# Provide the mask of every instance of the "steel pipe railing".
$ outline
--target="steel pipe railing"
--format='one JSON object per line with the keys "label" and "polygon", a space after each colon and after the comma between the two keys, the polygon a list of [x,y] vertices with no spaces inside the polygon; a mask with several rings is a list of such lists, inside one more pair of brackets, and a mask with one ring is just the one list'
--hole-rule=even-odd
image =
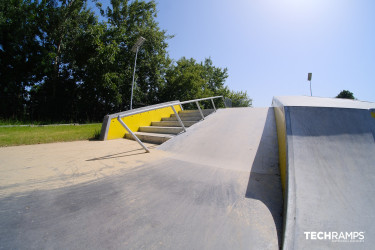
{"label": "steel pipe railing", "polygon": [[117,114],[117,119],[121,125],[125,128],[127,132],[129,132],[136,141],[144,148],[147,153],[151,152],[134,133],[129,128],[122,119],[122,118],[133,115],[146,112],[155,110],[163,108],[171,107],[173,111],[176,116],[177,120],[185,133],[186,129],[178,113],[175,109],[174,107],[175,105],[179,105],[182,111],[183,109],[182,105],[184,104],[193,103],[195,102],[200,113],[202,117],[202,119],[206,119],[201,108],[199,104],[200,101],[209,100],[211,100],[212,105],[215,112],[216,112],[216,108],[213,99],[222,98],[224,102],[224,106],[226,107],[225,101],[223,97],[224,96],[213,96],[215,97],[210,97],[180,102],[181,101],[177,101],[166,103],[164,103],[159,105],[155,105],[135,110],[131,110],[126,112],[115,114],[116,116]]}

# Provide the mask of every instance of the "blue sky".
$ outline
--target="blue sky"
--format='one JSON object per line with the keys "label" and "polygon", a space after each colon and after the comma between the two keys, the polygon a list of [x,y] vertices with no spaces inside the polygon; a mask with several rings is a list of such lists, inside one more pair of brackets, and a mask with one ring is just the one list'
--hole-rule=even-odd
{"label": "blue sky", "polygon": [[186,1],[158,0],[158,19],[161,28],[176,36],[169,41],[169,52],[171,57],[176,60],[183,56],[192,57],[200,61],[207,57],[211,57],[215,65],[228,68],[229,74],[226,84],[233,90],[246,90],[252,99],[254,106],[269,106],[274,95],[310,95],[307,73],[312,71],[312,91],[314,96],[334,97],[343,89],[351,90],[359,100],[375,102],[375,0],[253,0],[192,0]]}
{"label": "blue sky", "polygon": [[222,0],[158,0],[158,20],[160,27],[175,37],[170,40],[168,50],[172,59],[177,60],[183,56],[201,61],[210,56],[215,66],[228,68],[229,77],[226,82],[231,90],[246,90],[253,101],[254,106],[270,106],[273,96],[282,95],[310,95],[307,73],[312,71],[312,91],[314,96],[334,97],[343,89],[350,90],[359,100],[375,102],[375,0]]}

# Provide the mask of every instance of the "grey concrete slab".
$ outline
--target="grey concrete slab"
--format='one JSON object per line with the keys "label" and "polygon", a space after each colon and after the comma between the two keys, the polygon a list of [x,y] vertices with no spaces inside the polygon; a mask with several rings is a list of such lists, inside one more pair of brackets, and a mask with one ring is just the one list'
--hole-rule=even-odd
{"label": "grey concrete slab", "polygon": [[371,102],[362,101],[346,99],[337,98],[333,98],[309,96],[277,96],[273,98],[282,103],[283,106],[287,106],[292,107],[290,106],[309,107],[328,107],[345,108],[368,109],[375,108],[375,103]]}
{"label": "grey concrete slab", "polygon": [[[161,144],[175,136],[174,134],[166,133],[162,133],[144,132],[134,132],[135,135],[143,142],[158,144]],[[134,140],[133,136],[131,134],[127,134],[126,133],[125,138],[129,139]]]}
{"label": "grey concrete slab", "polygon": [[[257,211],[257,216],[262,219],[264,223],[261,227],[265,229],[264,234],[269,235],[264,237],[268,237],[267,241],[270,247],[276,247],[281,241],[282,215],[282,196],[278,162],[278,149],[275,120],[272,108],[236,108],[234,109],[223,109],[219,110],[214,114],[206,118],[204,122],[198,123],[188,129],[186,133],[181,134],[158,147],[157,148],[174,154],[170,157],[173,157],[191,162],[203,164],[232,171],[237,171],[250,172],[250,176],[246,194],[247,198],[260,200],[265,206]],[[256,234],[250,233],[248,237],[257,237]],[[277,234],[278,240],[275,239]]]}
{"label": "grey concrete slab", "polygon": [[[272,108],[233,108],[231,109],[221,109],[212,115],[207,117],[203,122],[198,123],[191,127],[184,133],[158,147],[159,149],[174,153],[179,157],[188,160],[224,168],[235,169],[247,171],[255,171],[259,173],[272,174],[279,173],[278,164],[278,156],[277,139],[274,116]],[[251,168],[251,164],[254,160],[257,154],[261,154],[263,164],[256,165]],[[262,147],[259,152],[260,142],[267,144],[264,149]]]}
{"label": "grey concrete slab", "polygon": [[[135,167],[125,169],[119,174],[102,178],[95,181],[51,190],[33,190],[7,196],[0,198],[0,249],[203,249],[278,249],[280,244],[282,217],[282,198],[278,162],[274,119],[272,109],[229,109],[220,111],[210,116],[206,120],[191,127],[183,138],[176,137],[167,142],[171,149],[164,147],[162,151],[153,149],[153,152],[161,152],[162,157]],[[191,146],[187,146],[186,154],[172,150],[177,145],[188,145],[194,142],[196,146],[202,144],[195,152]],[[227,118],[231,118],[232,128],[221,129]],[[212,161],[197,161],[202,156],[214,157]],[[106,158],[98,156],[95,161],[101,160],[105,164]],[[124,155],[117,155],[121,161],[125,161]],[[233,156],[225,156],[226,148]],[[109,162],[113,161],[117,154],[110,156]],[[244,128],[243,133],[232,132]],[[212,151],[212,147],[216,148],[216,154]],[[225,166],[222,161],[229,162]],[[92,162],[92,158],[85,161]]]}
{"label": "grey concrete slab", "polygon": [[[152,121],[151,126],[166,127],[181,127],[180,123],[177,121],[160,121],[156,122],[153,122]],[[185,127],[189,127],[193,125],[199,121],[192,121],[184,120],[182,121]]]}
{"label": "grey concrete slab", "polygon": [[149,126],[144,126],[139,128],[139,132],[156,133],[170,134],[174,134],[176,135],[182,132],[183,132],[183,128],[179,127],[167,127]]}
{"label": "grey concrete slab", "polygon": [[[199,113],[199,116],[189,116],[183,115],[185,116],[180,116],[180,119],[184,121],[198,121],[202,120],[202,117]],[[162,118],[161,121],[178,121],[177,117],[175,116],[171,117]]]}
{"label": "grey concrete slab", "polygon": [[372,249],[375,244],[375,228],[374,224],[375,194],[375,120],[366,108],[359,108],[355,104],[354,108],[334,107],[321,107],[314,105],[315,107],[284,106],[285,116],[285,125],[287,137],[287,213],[285,227],[284,249]]}

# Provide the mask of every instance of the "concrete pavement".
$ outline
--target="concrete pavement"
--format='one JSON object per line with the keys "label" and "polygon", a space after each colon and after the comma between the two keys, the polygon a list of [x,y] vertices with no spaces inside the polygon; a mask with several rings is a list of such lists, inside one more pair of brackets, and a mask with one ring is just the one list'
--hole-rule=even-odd
{"label": "concrete pavement", "polygon": [[[112,170],[120,168],[117,172],[108,171],[103,177],[75,183],[62,183],[58,186],[30,186],[16,190],[4,185],[8,190],[0,197],[0,249],[187,249],[278,249],[281,241],[282,213],[282,197],[278,163],[277,140],[273,110],[268,108],[260,109],[245,108],[221,110],[209,117],[204,121],[191,127],[187,133],[169,141],[159,149],[153,149],[151,154],[128,150],[113,141],[101,142],[83,142],[89,147],[95,143],[106,143],[104,152],[84,150],[79,157],[79,150],[72,142],[63,153],[57,149],[52,160],[47,162],[52,170],[74,165],[83,176],[87,173],[79,168],[81,162],[88,169],[99,163],[104,167]],[[35,168],[38,161],[27,157],[19,146],[16,150],[20,159],[33,162]],[[42,162],[44,153],[33,148],[33,153]],[[73,160],[69,155],[68,148],[78,153]],[[3,155],[11,155],[11,149],[1,148],[6,151]],[[22,186],[29,181],[25,180],[16,182]],[[118,140],[122,143],[135,143],[127,140]],[[54,144],[46,146],[56,150]],[[47,174],[42,180],[48,179],[51,174]],[[183,150],[178,150],[184,145],[189,145]],[[7,170],[11,169],[8,159]]]}

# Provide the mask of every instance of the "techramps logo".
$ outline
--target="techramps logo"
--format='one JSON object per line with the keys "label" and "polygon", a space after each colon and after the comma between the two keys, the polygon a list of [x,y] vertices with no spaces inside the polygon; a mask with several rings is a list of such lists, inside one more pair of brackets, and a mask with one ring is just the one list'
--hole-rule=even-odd
{"label": "techramps logo", "polygon": [[316,232],[310,231],[312,232],[304,232],[305,238],[307,240],[314,240],[318,241],[322,240],[323,241],[328,241],[340,243],[363,243],[365,240],[365,232],[356,231],[350,232],[320,232]]}

